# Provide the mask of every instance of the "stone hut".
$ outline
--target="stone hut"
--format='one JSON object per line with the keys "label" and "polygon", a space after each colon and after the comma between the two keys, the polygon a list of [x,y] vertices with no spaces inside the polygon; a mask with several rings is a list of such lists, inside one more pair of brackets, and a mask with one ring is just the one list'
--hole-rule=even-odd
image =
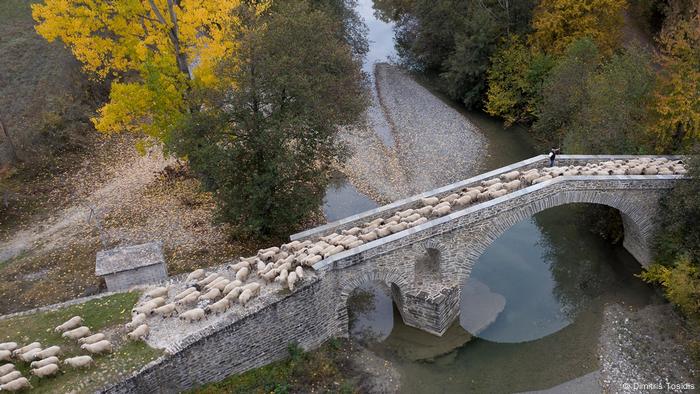
{"label": "stone hut", "polygon": [[167,270],[163,250],[163,245],[160,241],[138,245],[126,246],[98,252],[96,256],[96,275],[104,278],[109,292],[123,290],[135,285],[156,282],[167,279]]}

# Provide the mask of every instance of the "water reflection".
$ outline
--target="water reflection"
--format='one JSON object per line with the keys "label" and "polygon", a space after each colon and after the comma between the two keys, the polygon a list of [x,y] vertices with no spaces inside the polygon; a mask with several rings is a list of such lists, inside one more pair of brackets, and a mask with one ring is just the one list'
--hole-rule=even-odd
{"label": "water reflection", "polygon": [[[424,340],[405,326],[399,317],[394,316],[395,327],[386,339],[372,344],[371,349],[390,359],[402,374],[402,392],[506,392],[544,389],[592,372],[598,368],[596,354],[598,336],[603,308],[606,303],[617,302],[639,306],[655,302],[657,297],[652,290],[634,276],[641,267],[621,246],[612,246],[589,231],[580,218],[590,206],[582,204],[552,208],[514,226],[495,241],[474,266],[471,277],[487,285],[491,292],[506,298],[503,310],[491,325],[464,344],[444,342],[440,339]],[[384,305],[381,310],[371,311],[372,321],[382,321],[380,314],[393,315],[390,297],[377,292],[375,303]],[[358,314],[357,321],[372,326],[363,314]],[[465,315],[469,312],[462,308],[461,313]],[[448,343],[447,347],[436,345]]]}
{"label": "water reflection", "polygon": [[360,16],[364,21],[368,28],[368,36],[369,48],[363,68],[366,73],[373,76],[373,67],[375,63],[389,61],[396,56],[396,52],[393,39],[393,24],[382,21],[376,18],[374,14],[373,4],[373,0],[358,0],[356,10]]}
{"label": "water reflection", "polygon": [[327,188],[323,204],[323,211],[327,221],[331,222],[369,210],[373,209],[380,206],[367,196],[358,191],[344,176],[338,175]]}

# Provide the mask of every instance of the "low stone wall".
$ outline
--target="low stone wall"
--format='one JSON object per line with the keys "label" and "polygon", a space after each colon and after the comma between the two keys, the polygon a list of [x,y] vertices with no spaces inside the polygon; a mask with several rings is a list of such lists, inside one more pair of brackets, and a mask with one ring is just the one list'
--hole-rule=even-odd
{"label": "low stone wall", "polygon": [[201,332],[185,339],[177,352],[163,356],[124,380],[103,390],[104,393],[175,393],[208,383],[222,380],[228,376],[250,370],[284,358],[288,355],[288,344],[295,343],[308,350],[317,347],[335,335],[338,326],[335,320],[335,300],[328,286],[324,286],[321,279],[315,279],[294,292],[254,313],[217,329],[213,332]]}

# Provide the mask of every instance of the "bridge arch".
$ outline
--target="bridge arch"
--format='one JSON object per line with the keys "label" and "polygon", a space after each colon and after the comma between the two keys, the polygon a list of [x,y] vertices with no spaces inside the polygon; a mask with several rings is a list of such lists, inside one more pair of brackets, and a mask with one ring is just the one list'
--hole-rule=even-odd
{"label": "bridge arch", "polygon": [[390,289],[393,301],[397,304],[399,310],[403,309],[405,291],[410,287],[411,283],[410,279],[398,271],[390,270],[369,270],[357,275],[351,275],[341,279],[338,284],[340,289],[339,300],[336,306],[336,314],[339,326],[339,331],[342,336],[348,336],[349,330],[348,301],[354,290],[366,284],[374,282],[381,282]]}
{"label": "bridge arch", "polygon": [[644,192],[639,192],[639,198],[630,198],[629,192],[611,191],[574,191],[561,191],[523,204],[514,204],[511,209],[501,210],[488,219],[479,224],[478,228],[472,227],[468,229],[457,229],[449,236],[455,252],[454,266],[450,269],[459,276],[459,282],[464,283],[468,278],[474,265],[491,244],[506,231],[519,222],[531,218],[538,213],[555,207],[579,203],[602,205],[616,209],[621,214],[624,230],[623,245],[635,258],[643,266],[647,266],[651,260],[650,250],[653,236],[655,212],[658,208],[658,196],[654,196],[654,191]]}

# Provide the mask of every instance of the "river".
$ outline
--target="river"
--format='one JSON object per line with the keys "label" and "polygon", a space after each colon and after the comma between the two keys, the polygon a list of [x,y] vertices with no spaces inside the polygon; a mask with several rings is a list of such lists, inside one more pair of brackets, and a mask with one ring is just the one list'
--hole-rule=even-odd
{"label": "river", "polygon": [[[404,325],[394,306],[386,285],[379,283],[366,284],[354,292],[349,303],[351,315],[351,335],[376,354],[390,361],[401,375],[401,393],[516,392],[546,389],[589,374],[599,369],[597,351],[603,308],[608,303],[621,303],[631,306],[642,306],[661,301],[653,291],[634,276],[640,269],[639,263],[620,246],[611,244],[591,232],[580,219],[585,215],[586,205],[573,205],[549,209],[515,225],[494,242],[474,266],[471,277],[505,300],[505,305],[492,323],[478,332],[471,332],[469,301],[463,293],[460,319],[441,339]],[[503,129],[501,122],[483,114],[471,112],[450,103],[476,126],[489,142],[489,152],[482,160],[479,172],[494,169],[538,154],[524,129]],[[347,180],[340,178],[328,188],[324,211],[329,221],[374,208],[377,204],[354,188]],[[374,18],[370,0],[360,0],[357,9],[369,27],[370,50],[365,69],[371,71],[374,63],[394,56],[391,26]],[[391,138],[381,137],[388,146]]]}

